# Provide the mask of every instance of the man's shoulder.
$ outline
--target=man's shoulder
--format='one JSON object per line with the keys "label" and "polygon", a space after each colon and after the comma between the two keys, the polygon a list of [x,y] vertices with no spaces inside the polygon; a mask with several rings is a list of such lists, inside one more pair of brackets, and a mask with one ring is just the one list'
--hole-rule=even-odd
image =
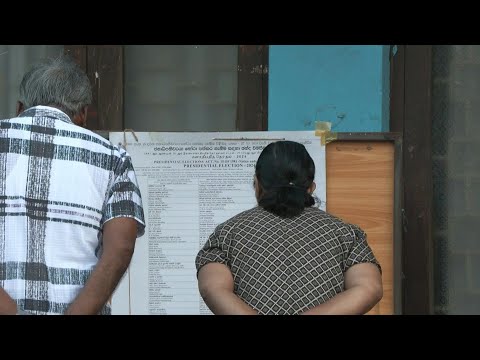
{"label": "man's shoulder", "polygon": [[119,156],[123,152],[120,146],[114,144],[109,140],[95,131],[88,129],[72,124],[71,123],[72,128],[73,126],[75,130],[76,131],[85,135],[85,138],[93,142],[98,143],[103,145],[107,148],[113,151],[115,155]]}
{"label": "man's shoulder", "polygon": [[31,123],[33,118],[34,117],[13,117],[9,118],[4,118],[0,119],[0,124],[18,124]]}
{"label": "man's shoulder", "polygon": [[122,158],[129,157],[129,154],[119,145],[115,144],[100,134],[92,130],[84,128],[80,126],[73,124],[64,123],[60,124],[60,128],[67,131],[62,134],[66,137],[69,137],[78,139],[83,140],[83,147],[89,148],[90,150],[94,149],[98,150],[98,146],[102,147],[104,151],[115,157]]}
{"label": "man's shoulder", "polygon": [[103,145],[108,148],[119,151],[119,146],[114,145],[113,143],[103,136],[96,132],[77,125],[72,122],[63,121],[62,118],[63,113],[56,111],[42,112],[40,116],[34,109],[29,109],[20,115],[15,117],[0,119],[0,123],[3,128],[14,129],[28,131],[37,131],[38,125],[35,129],[33,125],[35,119],[47,115],[52,119],[59,120],[54,123],[46,126],[52,129],[50,133],[56,136],[61,137],[76,139]]}

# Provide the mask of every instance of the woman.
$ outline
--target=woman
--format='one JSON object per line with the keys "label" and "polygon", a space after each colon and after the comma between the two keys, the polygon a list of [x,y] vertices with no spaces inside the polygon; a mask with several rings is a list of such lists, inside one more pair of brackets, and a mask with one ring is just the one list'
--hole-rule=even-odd
{"label": "woman", "polygon": [[346,223],[314,206],[315,201],[312,196],[316,186],[314,182],[315,164],[303,145],[289,141],[279,141],[266,146],[260,155],[256,165],[254,184],[258,206],[237,215],[218,226],[195,258],[200,293],[207,305],[214,314],[301,314],[305,315],[336,314],[364,314],[374,307],[383,296],[380,266],[367,242],[365,233],[359,227]]}

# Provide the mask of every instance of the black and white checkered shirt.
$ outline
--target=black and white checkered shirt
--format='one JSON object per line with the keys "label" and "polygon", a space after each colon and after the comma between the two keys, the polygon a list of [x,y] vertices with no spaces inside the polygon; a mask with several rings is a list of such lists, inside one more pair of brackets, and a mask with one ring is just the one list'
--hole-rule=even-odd
{"label": "black and white checkered shirt", "polygon": [[[98,260],[101,250],[103,225],[109,220],[118,217],[130,217],[136,219],[138,224],[137,236],[143,235],[145,223],[140,193],[130,157],[126,152],[95,133],[75,125],[64,112],[50,107],[38,106],[26,110],[16,118],[0,121],[0,285],[17,302],[19,309],[38,314],[62,314],[84,286]],[[111,310],[108,305],[102,309],[101,314],[109,314]]]}
{"label": "black and white checkered shirt", "polygon": [[344,222],[315,207],[306,208],[301,214],[293,218],[285,219],[268,212],[259,206],[241,213],[218,226],[198,254],[196,260],[197,271],[207,263],[216,262],[228,265],[233,275],[235,293],[249,305],[261,314],[298,314],[325,302],[344,290],[344,274],[348,268],[359,263],[370,262],[380,266],[367,242],[365,233],[358,227]]}

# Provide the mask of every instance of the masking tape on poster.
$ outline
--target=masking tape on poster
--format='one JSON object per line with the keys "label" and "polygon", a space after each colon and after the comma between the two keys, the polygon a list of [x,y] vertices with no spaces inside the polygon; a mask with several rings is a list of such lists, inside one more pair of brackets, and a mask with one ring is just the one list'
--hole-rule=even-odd
{"label": "masking tape on poster", "polygon": [[333,132],[331,132],[331,124],[332,123],[328,122],[317,121],[315,124],[315,136],[316,136],[320,137],[321,141],[321,145],[324,146],[332,141],[333,141],[337,139],[337,133]]}

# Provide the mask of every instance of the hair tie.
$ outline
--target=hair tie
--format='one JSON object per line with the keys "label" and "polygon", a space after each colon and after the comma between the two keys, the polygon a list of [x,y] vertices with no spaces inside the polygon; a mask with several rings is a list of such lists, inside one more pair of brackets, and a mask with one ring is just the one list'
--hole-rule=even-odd
{"label": "hair tie", "polygon": [[299,190],[307,191],[307,189],[305,187],[297,186],[292,182],[288,182],[290,183],[283,185],[279,185],[271,186],[270,189],[290,188],[301,189]]}

